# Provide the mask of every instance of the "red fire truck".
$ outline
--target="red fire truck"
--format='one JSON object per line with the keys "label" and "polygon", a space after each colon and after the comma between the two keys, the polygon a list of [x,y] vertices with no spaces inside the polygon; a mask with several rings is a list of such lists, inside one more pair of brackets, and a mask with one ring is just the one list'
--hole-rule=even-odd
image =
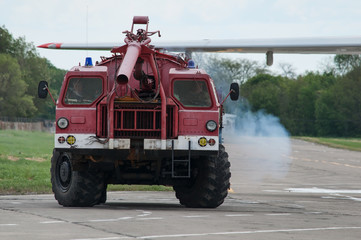
{"label": "red fire truck", "polygon": [[[100,62],[93,65],[92,60],[88,58],[84,66],[76,66],[66,73],[56,106],[56,121],[55,146],[51,163],[51,175],[52,189],[59,204],[66,206],[91,206],[106,202],[107,184],[132,184],[173,186],[176,196],[182,205],[189,207],[199,207],[214,208],[223,203],[230,186],[230,164],[221,138],[222,124],[222,99],[218,98],[214,82],[204,70],[195,67],[193,61],[180,55],[167,54],[151,45],[150,36],[158,32],[148,32],[148,17],[134,17],[131,31],[126,31],[125,45],[113,48],[111,57],[102,57]],[[46,98],[48,91],[48,84],[42,80],[39,85],[39,97]],[[239,90],[238,84],[232,84],[229,94],[232,100],[238,100]],[[133,33],[134,24],[146,24],[146,29],[140,29]]]}

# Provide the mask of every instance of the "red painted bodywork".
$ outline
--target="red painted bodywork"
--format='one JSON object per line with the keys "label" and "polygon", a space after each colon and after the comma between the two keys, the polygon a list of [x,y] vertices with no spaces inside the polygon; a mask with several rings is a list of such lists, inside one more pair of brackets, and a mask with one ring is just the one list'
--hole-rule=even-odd
{"label": "red painted bodywork", "polygon": [[[216,96],[212,79],[201,69],[188,69],[187,60],[174,56],[165,54],[153,49],[149,44],[150,40],[147,34],[138,37],[128,31],[124,46],[112,49],[113,57],[104,58],[94,66],[84,67],[74,67],[66,74],[57,105],[56,118],[64,117],[69,120],[69,127],[64,130],[57,127],[56,133],[80,133],[95,134],[99,137],[116,138],[156,138],[163,139],[176,138],[180,135],[219,136],[219,128],[212,132],[206,129],[206,122],[213,119],[219,126],[220,110],[220,105]],[[103,83],[103,90],[101,94],[93,103],[84,105],[66,104],[64,98],[69,81],[72,77],[94,77],[101,78]],[[173,83],[177,80],[200,80],[206,82],[212,104],[208,107],[184,107],[173,94]],[[158,97],[150,101],[141,99],[140,94],[144,90],[139,80],[134,76],[142,76],[144,72],[147,76],[148,89],[150,85],[154,94]],[[142,65],[136,66],[139,59],[143,60]],[[142,70],[135,72],[138,67]],[[141,24],[145,22],[140,19]]]}

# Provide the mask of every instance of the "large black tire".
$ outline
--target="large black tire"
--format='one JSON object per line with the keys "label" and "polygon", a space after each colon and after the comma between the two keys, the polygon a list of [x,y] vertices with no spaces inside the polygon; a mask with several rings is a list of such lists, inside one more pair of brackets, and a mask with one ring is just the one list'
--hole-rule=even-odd
{"label": "large black tire", "polygon": [[230,170],[230,164],[228,160],[228,156],[223,145],[220,145],[219,153],[217,157],[205,157],[194,163],[197,166],[192,170],[197,172],[197,174],[191,182],[190,186],[181,186],[177,185],[173,187],[176,193],[176,196],[182,205],[193,208],[215,208],[221,205],[228,194],[228,190],[230,187],[230,179],[231,175]]}
{"label": "large black tire", "polygon": [[107,198],[107,184],[105,184],[103,188],[102,195],[98,203],[99,204],[104,204],[106,202]]}
{"label": "large black tire", "polygon": [[104,175],[102,172],[90,171],[73,171],[72,164],[72,157],[71,153],[60,153],[54,150],[51,162],[51,179],[52,187],[55,197],[59,204],[65,207],[90,207],[104,201],[104,191],[105,187],[104,180]]}

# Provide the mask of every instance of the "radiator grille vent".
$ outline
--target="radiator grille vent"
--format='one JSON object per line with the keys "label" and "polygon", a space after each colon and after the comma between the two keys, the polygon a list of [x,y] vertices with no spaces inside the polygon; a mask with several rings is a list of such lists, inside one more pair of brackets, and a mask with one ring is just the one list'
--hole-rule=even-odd
{"label": "radiator grille vent", "polygon": [[[114,138],[161,138],[161,104],[125,104],[115,103],[114,108]],[[98,122],[99,120],[98,127],[102,128],[98,130],[98,137],[107,137],[107,117],[108,117],[106,105],[101,105],[99,109]],[[166,126],[166,132],[167,138],[174,138],[174,123],[175,119],[174,114],[174,107],[168,105],[167,109]]]}

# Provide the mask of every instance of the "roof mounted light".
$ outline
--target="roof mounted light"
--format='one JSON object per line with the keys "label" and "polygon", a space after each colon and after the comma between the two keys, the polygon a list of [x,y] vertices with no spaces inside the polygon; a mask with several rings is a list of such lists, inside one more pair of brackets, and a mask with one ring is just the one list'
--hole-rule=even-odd
{"label": "roof mounted light", "polygon": [[85,64],[85,66],[89,67],[93,66],[92,62],[92,58],[90,57],[86,57]]}
{"label": "roof mounted light", "polygon": [[189,60],[188,63],[188,68],[190,69],[194,69],[195,67],[195,62],[193,60]]}

